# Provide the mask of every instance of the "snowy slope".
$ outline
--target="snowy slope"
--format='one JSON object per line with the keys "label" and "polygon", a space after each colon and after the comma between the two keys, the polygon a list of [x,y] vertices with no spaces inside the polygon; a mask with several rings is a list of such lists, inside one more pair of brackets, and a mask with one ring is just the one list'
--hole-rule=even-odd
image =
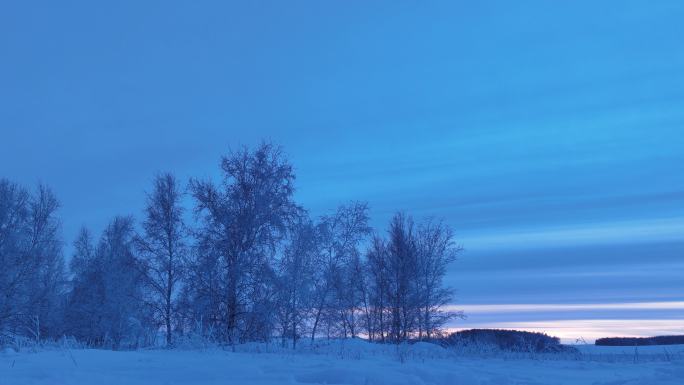
{"label": "snowy slope", "polygon": [[441,384],[445,385],[560,384],[673,384],[681,385],[684,377],[684,360],[680,358],[670,361],[646,362],[635,363],[629,360],[614,362],[603,362],[580,360],[491,359],[458,357],[445,350],[429,344],[420,344],[411,347],[373,346],[359,341],[350,343],[305,348],[295,353],[263,345],[241,346],[236,353],[219,350],[157,350],[126,352],[118,352],[99,350],[46,350],[35,353],[0,352],[0,385],[99,385],[122,384],[132,385],[211,384],[361,384]]}

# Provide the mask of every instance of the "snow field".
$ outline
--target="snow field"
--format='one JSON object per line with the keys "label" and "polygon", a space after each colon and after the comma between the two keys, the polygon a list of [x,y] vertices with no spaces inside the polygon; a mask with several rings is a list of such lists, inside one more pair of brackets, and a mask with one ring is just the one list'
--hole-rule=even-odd
{"label": "snow field", "polygon": [[[610,384],[681,385],[684,378],[684,345],[668,347],[674,353],[669,361],[664,359],[633,362],[628,355],[629,350],[588,346],[579,348],[597,355],[613,356],[612,360],[559,359],[549,360],[543,356],[523,358],[511,356],[490,357],[464,356],[431,344],[421,343],[410,346],[377,345],[358,340],[304,343],[294,352],[277,344],[249,344],[237,346],[234,352],[217,348],[197,350],[159,350],[117,351],[59,348],[17,353],[9,349],[0,354],[0,385],[111,385],[115,384],[138,385],[202,385],[331,384],[461,385],[550,384]],[[659,347],[648,347],[638,354],[643,357],[660,354]]]}

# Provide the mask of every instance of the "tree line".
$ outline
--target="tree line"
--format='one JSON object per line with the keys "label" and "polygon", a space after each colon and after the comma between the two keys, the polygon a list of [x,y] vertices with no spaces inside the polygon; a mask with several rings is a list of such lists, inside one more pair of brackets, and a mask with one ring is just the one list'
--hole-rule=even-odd
{"label": "tree line", "polygon": [[[67,267],[63,255],[57,199],[48,187],[40,185],[34,193],[3,178],[0,184],[0,342],[19,337],[41,340],[69,335],[91,346],[119,349],[153,344],[162,332],[167,346],[172,346],[178,338],[193,334],[230,344],[279,338],[293,346],[302,338],[362,336],[374,341],[399,342],[412,338],[427,339],[435,337],[447,321],[459,315],[445,310],[454,293],[442,283],[446,270],[461,249],[455,245],[451,228],[441,221],[429,219],[417,223],[408,215],[399,212],[392,217],[385,235],[370,228],[367,203],[352,201],[317,219],[293,200],[295,172],[279,146],[265,142],[253,149],[243,148],[222,158],[220,181],[193,179],[184,185],[171,173],[157,175],[147,197],[142,219],[137,225],[132,216],[116,216],[97,238],[88,228],[82,228],[73,244],[74,252]],[[186,193],[192,197],[193,207],[184,207]]]}

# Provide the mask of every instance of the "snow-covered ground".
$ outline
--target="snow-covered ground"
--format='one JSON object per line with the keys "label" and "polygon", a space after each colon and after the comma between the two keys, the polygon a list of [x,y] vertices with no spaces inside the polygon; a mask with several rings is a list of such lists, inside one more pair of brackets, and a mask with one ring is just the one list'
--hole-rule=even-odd
{"label": "snow-covered ground", "polygon": [[373,345],[360,341],[339,342],[302,347],[296,352],[280,349],[272,345],[250,345],[238,347],[236,352],[213,349],[191,350],[149,350],[122,352],[58,348],[18,353],[6,350],[0,354],[0,385],[90,385],[124,384],[129,385],[186,384],[200,385],[209,384],[412,384],[477,385],[534,384],[643,384],[648,385],[671,384],[681,385],[684,378],[684,345],[666,347],[670,355],[662,357],[663,347],[639,348],[639,357],[646,358],[650,355],[658,359],[633,361],[634,348],[579,347],[583,352],[598,357],[605,354],[606,360],[571,357],[548,359],[541,357],[487,357],[463,356],[426,343],[400,347]]}

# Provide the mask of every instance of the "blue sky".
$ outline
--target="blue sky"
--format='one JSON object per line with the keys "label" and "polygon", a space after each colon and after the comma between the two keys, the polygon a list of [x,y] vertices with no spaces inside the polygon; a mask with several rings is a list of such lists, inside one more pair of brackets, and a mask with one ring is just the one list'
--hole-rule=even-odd
{"label": "blue sky", "polygon": [[[181,177],[216,177],[219,156],[240,145],[252,145],[264,138],[283,144],[298,172],[298,200],[317,216],[352,198],[369,201],[374,225],[381,230],[392,212],[401,209],[418,216],[442,216],[453,226],[465,251],[449,276],[461,304],[674,303],[666,310],[610,308],[610,319],[624,320],[657,319],[684,332],[684,311],[675,304],[684,299],[684,45],[684,6],[678,1],[578,1],[316,2],[118,2],[104,5],[91,2],[22,2],[0,4],[0,175],[26,184],[49,183],[61,198],[65,237],[70,241],[83,223],[99,231],[111,215],[131,213],[139,216],[153,173],[171,169]],[[501,312],[498,322],[564,321],[606,319],[593,308],[579,313],[543,307],[536,314]],[[474,308],[467,322],[478,325],[492,321]]]}

